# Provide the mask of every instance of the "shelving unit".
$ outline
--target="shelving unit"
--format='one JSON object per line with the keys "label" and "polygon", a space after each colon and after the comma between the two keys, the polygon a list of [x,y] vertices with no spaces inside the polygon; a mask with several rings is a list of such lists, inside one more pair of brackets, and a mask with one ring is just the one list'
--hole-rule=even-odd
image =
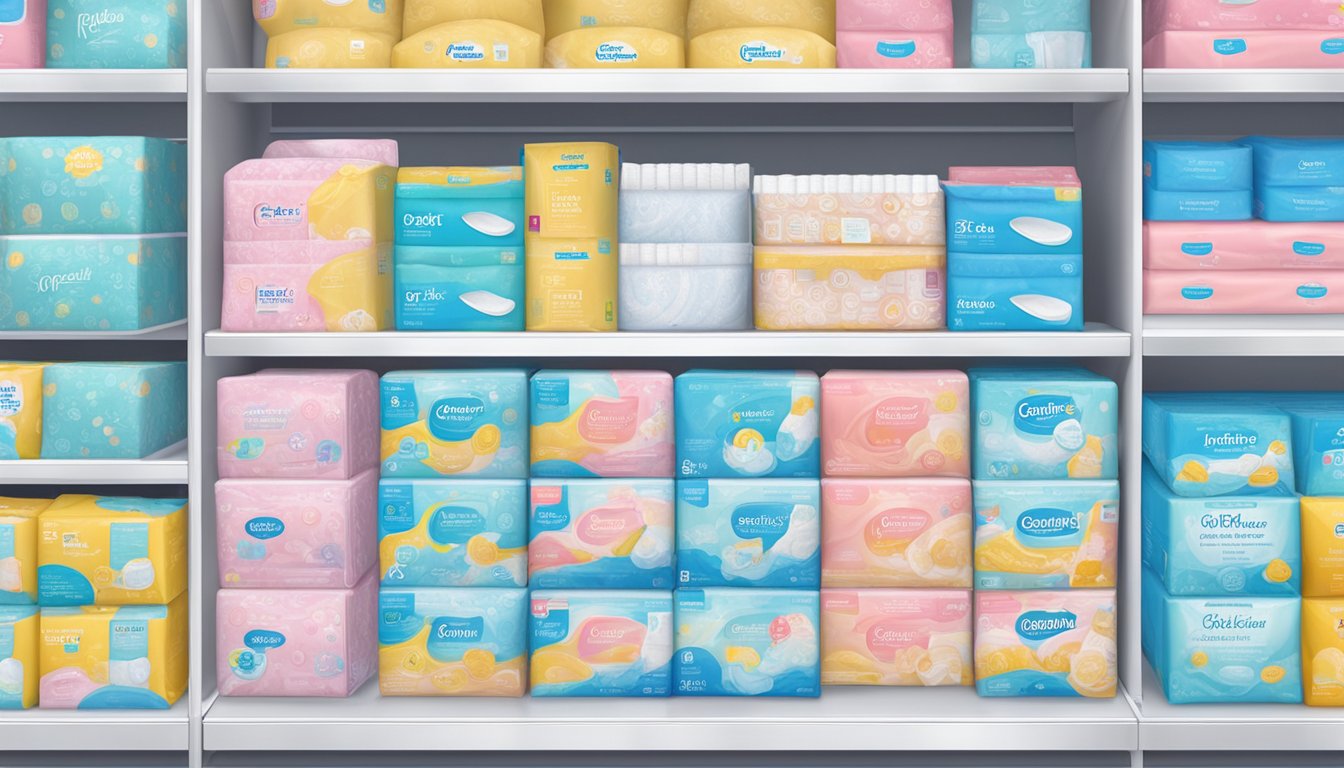
{"label": "shelving unit", "polygon": [[32,71],[0,70],[0,102],[94,103],[121,102],[188,102],[188,70],[75,70],[49,69]]}
{"label": "shelving unit", "polygon": [[1167,357],[1289,357],[1344,356],[1344,320],[1337,316],[1150,316],[1144,318],[1143,335],[1144,355]]}
{"label": "shelving unit", "polygon": [[1299,69],[1265,70],[1228,69],[1224,70],[1144,69],[1142,81],[1145,102],[1154,103],[1185,103],[1218,102],[1250,103],[1265,102],[1338,102],[1344,92],[1344,70],[1303,70]]}
{"label": "shelving unit", "polygon": [[[0,759],[8,752],[64,752],[77,751],[137,753],[154,752],[186,752],[188,748],[190,724],[188,700],[184,696],[171,709],[159,711],[79,710],[56,710],[0,711]],[[89,762],[90,766],[104,764],[99,762]]]}
{"label": "shelving unit", "polygon": [[187,485],[189,481],[188,460],[188,448],[185,442],[148,458],[135,460],[37,460],[0,462],[0,484],[49,484],[57,486],[96,485]]}

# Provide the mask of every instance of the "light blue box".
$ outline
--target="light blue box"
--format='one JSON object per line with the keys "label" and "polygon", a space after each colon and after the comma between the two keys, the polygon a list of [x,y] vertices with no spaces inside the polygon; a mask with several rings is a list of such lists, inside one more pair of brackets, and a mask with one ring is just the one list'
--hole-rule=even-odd
{"label": "light blue box", "polygon": [[394,250],[394,300],[397,329],[411,331],[520,332],[525,329],[525,276],[523,247],[418,247],[398,245]]}
{"label": "light blue box", "polygon": [[1285,393],[1268,395],[1268,400],[1286,412],[1291,418],[1295,464],[1296,488],[1303,496],[1320,497],[1344,497],[1344,393]]}
{"label": "light blue box", "polygon": [[1252,219],[1255,194],[1249,189],[1233,191],[1167,191],[1156,189],[1146,177],[1144,183],[1144,219],[1151,221],[1232,221]]}
{"label": "light blue box", "polygon": [[673,667],[675,696],[721,696],[820,697],[820,597],[818,591],[762,589],[709,588],[705,589],[680,589],[675,593],[677,633]]}
{"label": "light blue box", "polygon": [[1243,191],[1253,186],[1253,153],[1250,145],[1238,142],[1143,141],[1143,176],[1154,189],[1176,192],[1228,191]]}
{"label": "light blue box", "polygon": [[820,588],[820,482],[816,480],[711,480],[679,480],[677,499],[677,583],[682,586],[705,587],[724,586],[741,587]]}
{"label": "light blue box", "polygon": [[1170,703],[1302,703],[1301,645],[1300,641],[1301,597],[1180,597],[1167,594],[1158,576],[1145,567],[1142,594],[1142,637],[1144,649]]}
{"label": "light blue box", "polygon": [[1301,186],[1297,187],[1267,186],[1257,183],[1254,193],[1254,213],[1261,220],[1275,222],[1333,222],[1344,221],[1344,186]]}
{"label": "light blue box", "polygon": [[[538,590],[531,593],[530,639],[532,652],[531,695],[541,697],[670,697],[672,685],[671,663],[674,640],[672,591],[566,591]],[[551,671],[559,671],[562,682],[552,682]],[[582,678],[576,670],[586,670],[587,676]]]}
{"label": "light blue box", "polygon": [[1233,495],[1292,495],[1294,486],[1293,443],[1290,417],[1279,408],[1249,402],[1244,395],[1212,393],[1161,393],[1145,395],[1143,403],[1143,447],[1145,455],[1176,495],[1187,497],[1207,497]]}
{"label": "light blue box", "polygon": [[131,331],[179,321],[186,318],[187,244],[185,235],[149,235],[145,236],[0,236],[0,253],[6,258],[0,270],[0,330],[77,331]]}
{"label": "light blue box", "polygon": [[42,459],[131,459],[144,458],[184,440],[187,436],[187,367],[183,362],[86,362],[51,364],[44,369]]}
{"label": "light blue box", "polygon": [[1082,369],[984,368],[969,371],[972,392],[973,426],[972,477],[982,480],[1117,479],[1119,470],[1118,388],[1114,381]]}
{"label": "light blue box", "polygon": [[420,478],[464,477],[479,478],[526,478],[528,474],[528,373],[520,369],[495,370],[402,371],[387,373],[381,379],[381,422],[385,444],[395,448],[383,451],[381,476]]}
{"label": "light blue box", "polygon": [[1344,139],[1252,136],[1242,140],[1254,149],[1255,183],[1268,186],[1303,187],[1344,185]]}
{"label": "light blue box", "polygon": [[526,221],[522,167],[495,167],[491,168],[404,168],[399,172],[395,203],[397,227],[395,237],[397,245],[426,246],[468,246],[523,249]]}
{"label": "light blue box", "polygon": [[944,184],[947,203],[948,252],[958,254],[983,254],[1003,256],[1012,254],[1073,256],[1081,259],[1083,251],[1083,215],[1082,190],[1078,187],[1012,186],[964,184]]}
{"label": "light blue box", "polygon": [[948,327],[954,331],[1083,331],[1085,324],[1083,300],[1083,262],[1081,254],[1049,255],[1003,255],[950,253],[948,257]]}
{"label": "light blue box", "polygon": [[529,562],[529,585],[535,588],[556,589],[671,589],[674,585],[675,482],[670,479],[534,479],[531,483]]}
{"label": "light blue box", "polygon": [[819,419],[820,379],[809,371],[712,371],[696,370],[680,375],[675,381],[675,408],[678,478],[798,477],[820,477]]}
{"label": "light blue box", "polygon": [[[384,587],[521,587],[527,585],[528,503],[526,480],[411,480],[383,479],[379,485],[379,520],[378,525],[381,582]],[[489,557],[477,560],[472,553],[487,552]]]}
{"label": "light blue box", "polygon": [[1092,66],[1090,0],[1054,0],[1044,3],[1033,0],[975,0],[972,10],[972,66],[979,68],[1084,68]]}
{"label": "light blue box", "polygon": [[[383,664],[378,676],[383,696],[446,695],[435,681],[440,677],[465,681],[452,696],[521,696],[526,690],[528,655],[528,593],[526,589],[444,589],[383,587],[379,594],[378,642],[381,656],[418,658],[420,671],[410,672]],[[484,652],[493,660],[484,678],[468,654]]]}
{"label": "light blue box", "polygon": [[186,232],[187,189],[187,147],[154,137],[0,137],[0,234],[27,235],[77,235],[180,234]]}
{"label": "light blue box", "polygon": [[[1120,487],[1116,480],[1079,481],[977,481],[973,483],[975,514],[975,588],[979,590],[1007,590],[1097,588],[1114,588],[1117,570],[1116,553],[1119,536]],[[1011,551],[1036,551],[1045,561],[1052,558],[1051,552],[1073,550],[1074,554],[1051,572],[1025,572],[982,568],[980,553],[998,547],[1001,538]],[[1083,584],[1074,581],[1079,575],[1072,568],[1081,559],[1100,561],[1100,571]]]}
{"label": "light blue box", "polygon": [[47,67],[55,69],[165,69],[186,67],[186,2],[168,0],[154,3],[143,0],[49,0],[47,24]]}

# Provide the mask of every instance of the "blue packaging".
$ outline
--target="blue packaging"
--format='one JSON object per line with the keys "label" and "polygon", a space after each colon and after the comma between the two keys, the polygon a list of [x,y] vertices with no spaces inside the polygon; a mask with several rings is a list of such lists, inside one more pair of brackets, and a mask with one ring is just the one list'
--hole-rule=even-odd
{"label": "blue packaging", "polygon": [[524,246],[525,216],[523,171],[521,167],[449,167],[445,168],[403,168],[399,170],[395,206],[396,227],[395,240],[397,245],[430,246],[484,246],[519,250]]}
{"label": "blue packaging", "polygon": [[1083,250],[1083,212],[1081,187],[1003,186],[968,184],[944,184],[947,206],[949,254],[1032,255],[1057,254],[1081,258]]}
{"label": "blue packaging", "polygon": [[1252,136],[1242,140],[1251,146],[1254,153],[1255,183],[1260,185],[1297,187],[1330,186],[1344,186],[1344,138],[1309,138]]}
{"label": "blue packaging", "polygon": [[970,370],[973,417],[972,477],[981,480],[1117,479],[1119,470],[1118,386],[1113,381],[1083,369],[983,368]]}
{"label": "blue packaging", "polygon": [[528,473],[528,375],[523,369],[493,370],[404,371],[387,373],[381,379],[382,476],[426,478],[455,477],[497,478],[526,478]]}
{"label": "blue packaging", "polygon": [[725,696],[818,697],[820,693],[820,599],[818,591],[762,589],[709,588],[705,589],[680,589],[675,593],[677,630],[673,668],[676,696]]}
{"label": "blue packaging", "polygon": [[1267,395],[1268,400],[1286,412],[1291,418],[1297,491],[1306,497],[1344,497],[1344,395],[1336,393],[1285,393]]}
{"label": "blue packaging", "polygon": [[147,3],[143,0],[48,0],[47,37],[47,67],[55,69],[152,69],[185,68],[187,64],[185,12],[188,4],[180,2]]}
{"label": "blue packaging", "polygon": [[671,664],[674,640],[672,592],[668,591],[560,591],[538,590],[531,593],[531,696],[543,697],[670,697],[672,686]]}
{"label": "blue packaging", "polygon": [[950,253],[948,257],[948,328],[954,331],[1080,331],[1084,329],[1082,254],[1052,255],[1001,255]]}
{"label": "blue packaging", "polygon": [[670,479],[534,479],[531,483],[530,540],[528,548],[530,586],[537,588],[574,589],[672,589],[674,582],[674,481]]}
{"label": "blue packaging", "polygon": [[[417,589],[384,587],[378,594],[378,679],[382,696],[468,696],[519,697],[527,693],[528,593],[526,589]],[[353,631],[366,632],[365,627]]]}
{"label": "blue packaging", "polygon": [[410,331],[521,332],[525,327],[525,273],[522,247],[420,247],[397,245],[394,251],[394,305],[397,329]]}
{"label": "blue packaging", "polygon": [[1155,188],[1148,178],[1144,179],[1144,219],[1151,221],[1231,221],[1248,220],[1252,218],[1255,194],[1250,189],[1231,191],[1166,191]]}
{"label": "blue packaging", "polygon": [[820,379],[810,371],[696,371],[685,372],[675,381],[675,408],[678,478],[820,477],[819,419]]}
{"label": "blue packaging", "polygon": [[975,0],[972,10],[972,66],[978,68],[1091,68],[1092,40],[1090,18],[1090,0],[1055,0],[1046,4],[1034,0]]}
{"label": "blue packaging", "polygon": [[1248,401],[1244,395],[1212,393],[1161,393],[1145,395],[1143,403],[1143,449],[1145,455],[1176,495],[1187,497],[1239,495],[1292,495],[1294,486],[1291,419],[1279,408]]}
{"label": "blue packaging", "polygon": [[1116,588],[1118,555],[1120,492],[1118,481],[977,481],[973,483],[975,514],[975,589],[982,590],[1075,589]]}
{"label": "blue packaging", "polygon": [[379,485],[379,515],[378,522],[380,575],[382,586],[439,587],[521,587],[527,585],[527,482],[523,480],[411,480],[383,479]]}
{"label": "blue packaging", "polygon": [[678,585],[699,587],[714,586],[806,588],[820,588],[820,482],[816,480],[683,480],[678,482],[676,520]]}
{"label": "blue packaging", "polygon": [[1257,183],[1254,193],[1254,211],[1256,216],[1262,220],[1274,222],[1325,222],[1344,221],[1344,186],[1268,186]]}
{"label": "blue packaging", "polygon": [[1143,141],[1143,176],[1154,189],[1176,192],[1233,191],[1250,189],[1253,184],[1253,154],[1251,146],[1237,142],[1173,142]]}
{"label": "blue packaging", "polygon": [[1301,580],[1300,503],[1296,497],[1222,497],[1214,499],[1195,499],[1176,496],[1146,460],[1142,475],[1143,564],[1159,578],[1168,594],[1207,596],[1246,595],[1297,595]]}
{"label": "blue packaging", "polygon": [[144,458],[187,439],[187,364],[180,362],[88,362],[51,364],[44,369],[43,428],[41,459],[133,459]]}

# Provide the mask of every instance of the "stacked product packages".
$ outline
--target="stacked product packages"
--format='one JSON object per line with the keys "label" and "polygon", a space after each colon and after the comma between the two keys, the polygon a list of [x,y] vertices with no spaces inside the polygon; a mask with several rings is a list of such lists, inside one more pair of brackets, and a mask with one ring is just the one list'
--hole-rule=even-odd
{"label": "stacked product packages", "polygon": [[1083,216],[1082,187],[1075,169],[1068,167],[953,167],[947,183],[948,301],[948,327],[954,331],[1081,331],[1084,326],[1083,299]]}
{"label": "stacked product packages", "polygon": [[542,66],[543,38],[545,23],[541,0],[404,0],[403,39],[392,49],[391,66],[401,68],[538,68]]}
{"label": "stacked product packages", "polygon": [[836,0],[690,0],[687,19],[688,47],[687,64],[693,68],[834,68],[836,64]]}
{"label": "stacked product packages", "polygon": [[590,68],[683,68],[686,64],[686,42],[687,0],[642,0],[638,3],[619,0],[545,0],[546,66],[553,68],[585,67]]}
{"label": "stacked product packages", "polygon": [[1344,8],[1333,0],[1260,0],[1256,2],[1235,2],[1204,0],[1144,0],[1144,66],[1154,68],[1337,68],[1344,65],[1344,41],[1339,34],[1344,21]]}
{"label": "stacked product packages", "polygon": [[81,69],[153,69],[184,68],[186,64],[186,4],[173,2],[147,4],[136,0],[10,0],[0,6],[0,69],[28,68]]}
{"label": "stacked product packages", "polygon": [[0,267],[0,331],[134,331],[182,321],[186,316],[187,239],[186,234],[186,146],[154,137],[57,137],[0,138],[0,251],[6,259]]}
{"label": "stacked product packages", "polygon": [[377,579],[375,575],[378,441],[378,380],[374,372],[357,370],[296,371],[276,369],[218,381],[218,481],[214,490],[220,589],[216,597],[216,668],[218,692],[225,696],[348,697],[374,674],[376,661]]}
{"label": "stacked product packages", "polygon": [[943,195],[935,176],[756,176],[755,181],[755,281],[756,328],[763,330],[931,330],[945,327],[947,242]]}
{"label": "stacked product packages", "polygon": [[749,165],[697,164],[624,165],[621,172],[620,215],[620,329],[632,331],[739,331],[752,329],[752,215],[751,174]]}
{"label": "stacked product packages", "polygon": [[978,68],[1032,68],[1039,69],[1086,68],[1092,66],[1091,0],[1054,0],[1042,3],[1037,0],[973,0],[972,13],[971,65]]}
{"label": "stacked product packages", "polygon": [[983,369],[970,371],[974,440],[972,468],[975,517],[974,578],[976,593],[975,672],[981,696],[1115,696],[1117,681],[1117,610],[1116,599],[1119,508],[1118,459],[1118,391],[1115,382],[1079,369]]}
{"label": "stacked product packages", "polygon": [[1336,314],[1344,311],[1340,293],[1344,262],[1344,139],[1250,137],[1232,142],[1145,142],[1144,309],[1148,314]]}
{"label": "stacked product packages", "polygon": [[404,0],[378,0],[374,2],[328,2],[324,0],[253,0],[253,15],[268,39],[264,64],[269,68],[385,68],[390,66],[393,48],[401,39]]}
{"label": "stacked product packages", "polygon": [[0,12],[0,69],[31,69],[44,67],[47,17],[46,0],[18,0],[8,3]]}
{"label": "stacked product packages", "polygon": [[950,68],[954,66],[954,21],[952,0],[896,0],[837,0],[837,66],[841,68]]}
{"label": "stacked product packages", "polygon": [[966,374],[959,371],[898,372],[832,371],[822,378],[822,606],[822,685],[965,686],[972,685],[972,503],[970,474],[970,390]]}

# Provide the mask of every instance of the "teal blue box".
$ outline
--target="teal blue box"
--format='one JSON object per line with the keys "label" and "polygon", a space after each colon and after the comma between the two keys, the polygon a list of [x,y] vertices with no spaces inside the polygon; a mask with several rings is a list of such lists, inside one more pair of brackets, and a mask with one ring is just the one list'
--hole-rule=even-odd
{"label": "teal blue box", "polygon": [[1292,495],[1295,484],[1293,437],[1290,416],[1268,400],[1255,401],[1257,396],[1245,393],[1153,393],[1143,397],[1143,452],[1176,496],[1205,497],[1233,495]]}
{"label": "teal blue box", "polygon": [[186,46],[186,10],[190,0],[48,0],[46,67],[54,69],[178,69],[187,67]]}
{"label": "teal blue box", "polygon": [[86,362],[52,364],[44,370],[42,459],[132,459],[143,458],[185,439],[187,435],[187,366],[181,362]]}
{"label": "teal blue box", "polygon": [[133,331],[183,320],[186,316],[187,242],[185,235],[152,235],[144,236],[62,236],[0,237],[0,254],[5,259],[0,271],[0,330],[71,331]]}
{"label": "teal blue box", "polygon": [[72,136],[68,137],[21,137],[0,139],[0,235],[118,235],[186,232],[187,206],[187,154],[185,145],[157,138]]}

